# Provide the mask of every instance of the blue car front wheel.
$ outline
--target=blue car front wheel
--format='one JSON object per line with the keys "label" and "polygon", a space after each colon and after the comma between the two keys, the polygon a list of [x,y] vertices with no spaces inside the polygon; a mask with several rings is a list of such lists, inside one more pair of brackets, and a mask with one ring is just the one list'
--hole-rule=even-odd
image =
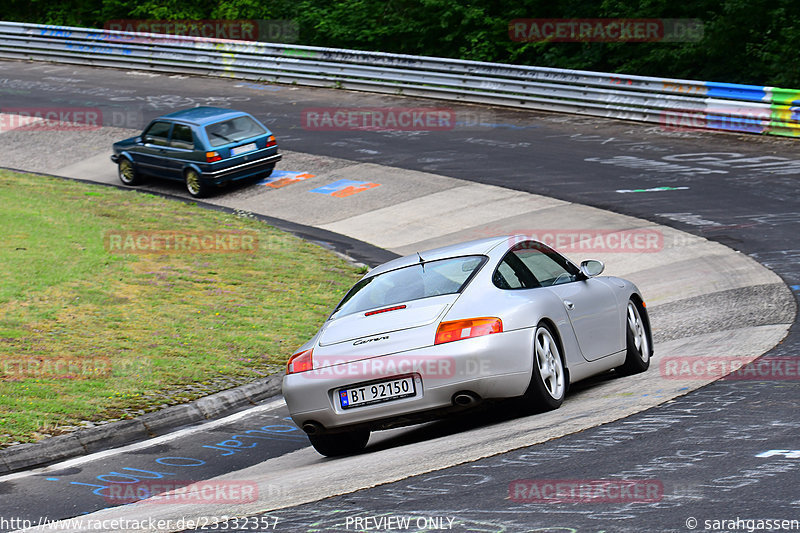
{"label": "blue car front wheel", "polygon": [[124,157],[120,157],[118,164],[118,175],[121,181],[124,185],[131,186],[138,185],[141,181],[141,177],[130,160]]}

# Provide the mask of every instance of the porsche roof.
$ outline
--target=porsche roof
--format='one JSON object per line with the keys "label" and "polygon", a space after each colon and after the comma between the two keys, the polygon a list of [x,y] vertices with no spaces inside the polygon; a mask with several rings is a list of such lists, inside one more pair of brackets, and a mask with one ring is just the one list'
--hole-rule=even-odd
{"label": "porsche roof", "polygon": [[447,258],[468,255],[486,255],[498,245],[505,242],[519,242],[512,236],[496,236],[457,244],[423,251],[392,260],[371,270],[367,275],[367,277],[371,276],[420,262],[420,257],[425,262]]}

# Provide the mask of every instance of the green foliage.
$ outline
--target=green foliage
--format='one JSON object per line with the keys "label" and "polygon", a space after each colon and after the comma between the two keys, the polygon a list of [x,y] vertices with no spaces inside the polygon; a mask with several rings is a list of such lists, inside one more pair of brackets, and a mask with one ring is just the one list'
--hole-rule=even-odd
{"label": "green foliage", "polygon": [[[541,0],[344,0],[333,2],[326,0],[219,0],[215,3],[193,3],[177,0],[104,0],[98,3],[81,0],[7,0],[3,18],[10,20],[102,27],[105,20],[125,18],[152,19],[293,19],[300,27],[300,44],[543,66],[766,85],[800,87],[800,73],[795,60],[800,40],[799,10],[791,0],[697,0],[688,3],[669,0],[571,0],[556,2]],[[705,24],[704,38],[699,42],[657,43],[528,43],[511,41],[508,34],[508,22],[516,18],[697,18]]]}

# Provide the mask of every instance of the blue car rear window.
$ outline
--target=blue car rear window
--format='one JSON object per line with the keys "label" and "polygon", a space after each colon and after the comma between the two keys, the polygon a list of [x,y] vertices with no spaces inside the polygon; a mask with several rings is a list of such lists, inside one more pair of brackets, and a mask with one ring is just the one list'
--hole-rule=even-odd
{"label": "blue car rear window", "polygon": [[206,132],[211,146],[216,147],[231,143],[266,134],[266,130],[257,122],[252,118],[248,116],[242,116],[219,122],[206,126]]}

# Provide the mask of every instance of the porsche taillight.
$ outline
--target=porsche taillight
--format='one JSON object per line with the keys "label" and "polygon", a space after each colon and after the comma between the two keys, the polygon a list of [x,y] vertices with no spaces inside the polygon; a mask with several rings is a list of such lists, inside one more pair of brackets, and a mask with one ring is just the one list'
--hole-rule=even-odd
{"label": "porsche taillight", "polygon": [[442,322],[437,329],[435,340],[435,344],[439,344],[502,332],[503,328],[501,319],[494,317],[482,317],[470,319]]}
{"label": "porsche taillight", "polygon": [[287,374],[290,374],[308,371],[313,369],[313,349],[309,349],[294,354],[290,357],[287,363]]}

